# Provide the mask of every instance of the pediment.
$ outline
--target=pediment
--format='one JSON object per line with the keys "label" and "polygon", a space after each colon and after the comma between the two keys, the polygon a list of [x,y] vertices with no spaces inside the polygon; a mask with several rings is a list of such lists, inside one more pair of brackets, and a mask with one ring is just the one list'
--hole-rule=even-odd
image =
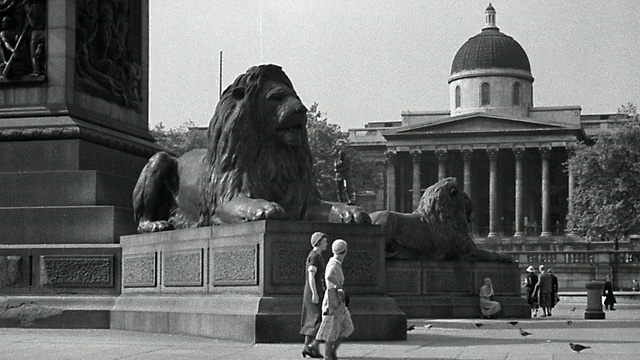
{"label": "pediment", "polygon": [[567,129],[563,126],[534,120],[505,118],[501,117],[482,115],[475,115],[473,116],[467,116],[446,118],[425,124],[419,124],[397,129],[393,134],[401,135],[406,134],[429,133],[461,133],[472,132],[476,133],[487,132],[504,132],[513,131],[542,130]]}

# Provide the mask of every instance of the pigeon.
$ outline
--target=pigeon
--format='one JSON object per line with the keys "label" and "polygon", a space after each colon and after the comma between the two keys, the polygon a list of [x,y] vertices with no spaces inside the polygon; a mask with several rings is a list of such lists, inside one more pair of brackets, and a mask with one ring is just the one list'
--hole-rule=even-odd
{"label": "pigeon", "polygon": [[411,325],[407,327],[407,331],[411,331],[415,329],[415,325]]}
{"label": "pigeon", "polygon": [[423,327],[426,327],[428,329],[432,328],[433,325],[432,324],[428,324]]}
{"label": "pigeon", "polygon": [[475,323],[475,326],[479,328],[480,327],[484,325],[481,323]]}
{"label": "pigeon", "polygon": [[510,321],[507,323],[513,326],[517,325],[518,323],[518,321]]}
{"label": "pigeon", "polygon": [[573,350],[579,353],[581,351],[585,349],[591,348],[588,346],[581,345],[579,344],[569,343],[569,345],[571,348]]}
{"label": "pigeon", "polygon": [[521,328],[519,328],[520,335],[524,337],[531,335],[533,334],[531,333],[526,331]]}
{"label": "pigeon", "polygon": [[572,312],[576,310],[576,307],[574,307],[569,311],[573,311]]}
{"label": "pigeon", "polygon": [[570,320],[568,320],[567,323],[569,325],[571,325],[573,322]]}

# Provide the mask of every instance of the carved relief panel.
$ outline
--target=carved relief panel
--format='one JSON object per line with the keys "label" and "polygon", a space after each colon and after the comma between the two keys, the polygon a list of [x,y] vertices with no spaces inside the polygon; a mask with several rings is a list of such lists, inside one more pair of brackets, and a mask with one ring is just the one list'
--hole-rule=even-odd
{"label": "carved relief panel", "polygon": [[137,0],[77,0],[76,50],[76,79],[77,87],[87,92],[116,102],[125,106],[136,108],[142,103],[141,91],[141,79],[142,75],[141,60],[141,2]]}
{"label": "carved relief panel", "polygon": [[46,71],[46,18],[47,14],[45,0],[6,0],[0,2],[0,84],[10,84],[18,82],[38,82],[44,80]]}

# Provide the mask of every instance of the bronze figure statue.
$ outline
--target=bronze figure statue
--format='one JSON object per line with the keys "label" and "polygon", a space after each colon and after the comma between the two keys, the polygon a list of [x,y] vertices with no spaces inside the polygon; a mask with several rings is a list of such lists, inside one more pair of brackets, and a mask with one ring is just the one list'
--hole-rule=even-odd
{"label": "bronze figure statue", "polygon": [[361,208],[340,203],[322,201],[312,176],[312,159],[306,128],[306,109],[296,93],[290,80],[280,67],[275,65],[254,66],[238,77],[223,93],[208,128],[208,149],[194,150],[177,159],[164,152],[154,155],[142,171],[133,193],[134,213],[139,232],[152,232],[184,227],[203,226],[268,219],[285,219],[310,221],[370,223],[370,216]]}
{"label": "bronze figure statue", "polygon": [[423,259],[435,261],[462,261],[513,262],[510,257],[493,252],[480,249],[475,245],[469,232],[469,225],[473,208],[471,200],[466,193],[457,186],[456,178],[445,178],[427,188],[420,200],[418,208],[412,213],[400,213],[388,210],[375,212],[371,214],[372,223],[381,225],[387,248],[387,258],[408,259]]}
{"label": "bronze figure statue", "polygon": [[340,150],[338,153],[338,158],[335,162],[334,166],[335,174],[335,179],[337,195],[337,201],[342,202],[352,205],[355,203],[351,198],[352,190],[350,186],[349,173],[349,164],[344,150]]}

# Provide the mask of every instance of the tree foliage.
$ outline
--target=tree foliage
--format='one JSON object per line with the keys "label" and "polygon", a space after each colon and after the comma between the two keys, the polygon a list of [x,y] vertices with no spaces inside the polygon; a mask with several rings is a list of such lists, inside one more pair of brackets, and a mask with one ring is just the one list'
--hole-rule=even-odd
{"label": "tree foliage", "polygon": [[[207,139],[207,134],[206,130],[198,130],[192,120],[189,120],[182,124],[176,128],[166,128],[164,124],[161,122],[157,124],[150,130],[150,134],[153,136],[157,143],[174,155],[178,157],[191,150],[206,147]],[[190,127],[195,130],[190,131]]]}
{"label": "tree foliage", "polygon": [[619,113],[626,115],[613,130],[599,134],[593,146],[578,144],[573,155],[568,162],[575,176],[576,184],[573,195],[573,206],[572,213],[569,217],[569,226],[590,238],[617,240],[631,233],[637,233],[640,229],[640,124],[636,107],[630,103],[619,108]]}

